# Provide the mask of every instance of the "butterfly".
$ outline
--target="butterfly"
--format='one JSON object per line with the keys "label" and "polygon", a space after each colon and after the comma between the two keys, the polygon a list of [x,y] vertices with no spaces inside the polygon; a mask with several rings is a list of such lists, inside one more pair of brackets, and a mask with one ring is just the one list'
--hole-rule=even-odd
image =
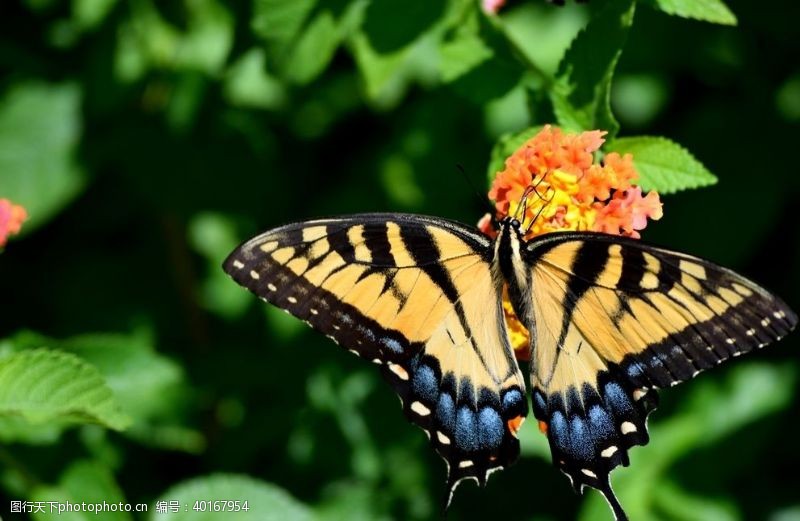
{"label": "butterfly", "polygon": [[498,223],[497,237],[492,240],[473,227],[436,217],[391,213],[356,215],[294,223],[272,229],[242,244],[224,261],[224,269],[240,285],[304,321],[355,354],[377,364],[399,397],[408,420],[422,428],[448,467],[448,505],[459,482],[470,477],[483,486],[492,472],[510,466],[519,456],[518,431],[528,412],[527,387],[509,340],[502,304],[505,287],[515,312],[530,334],[530,380],[533,412],[548,440],[554,463],[581,493],[586,485],[601,491],[618,521],[627,518],[609,483],[612,469],[629,464],[629,448],[649,442],[646,419],[657,404],[657,389],[676,385],[724,361],[780,339],[797,325],[797,315],[779,298],[743,276],[705,260],[619,236],[588,232],[557,232],[526,240],[520,222],[509,216]]}

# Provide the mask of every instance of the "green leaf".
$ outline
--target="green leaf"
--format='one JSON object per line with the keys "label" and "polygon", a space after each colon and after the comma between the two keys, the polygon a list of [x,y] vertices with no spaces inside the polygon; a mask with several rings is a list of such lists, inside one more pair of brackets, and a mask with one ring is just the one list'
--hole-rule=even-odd
{"label": "green leaf", "polygon": [[287,97],[285,89],[279,80],[269,74],[266,68],[266,54],[262,48],[252,48],[241,56],[237,61],[230,66],[225,76],[223,88],[226,99],[231,105],[249,108],[278,109],[286,105]]}
{"label": "green leaf", "polygon": [[227,318],[233,318],[241,316],[253,300],[250,294],[241,290],[236,284],[232,284],[230,279],[221,268],[221,264],[227,256],[240,242],[235,224],[224,215],[210,212],[196,215],[189,224],[188,230],[189,240],[193,248],[207,259],[207,275],[200,288],[200,296],[203,306],[209,310]]}
{"label": "green leaf", "polygon": [[[72,354],[41,349],[11,354],[0,359],[0,416],[19,416],[33,424],[44,424],[49,422],[70,423],[96,423],[115,430],[123,430],[131,422],[123,413],[113,392],[96,368]],[[0,439],[6,433],[0,433]]]}
{"label": "green leaf", "polygon": [[363,29],[369,40],[371,47],[381,54],[395,52],[407,46],[417,39],[431,27],[444,14],[446,2],[442,0],[415,1],[411,2],[404,0],[382,0],[370,2],[363,25]]}
{"label": "green leaf", "polygon": [[0,101],[0,197],[9,199],[25,207],[30,218],[22,228],[22,233],[30,232],[50,219],[80,193],[85,184],[85,175],[76,160],[77,145],[81,135],[81,92],[78,86],[71,84],[47,84],[39,82],[15,84]]}
{"label": "green leaf", "polygon": [[[150,519],[154,521],[226,521],[233,519],[240,521],[314,521],[316,517],[311,509],[294,498],[284,490],[272,484],[245,476],[228,474],[214,474],[183,482],[171,488],[162,495],[159,501],[178,501],[181,506],[188,505],[188,512],[182,508],[177,512],[157,513],[152,508]],[[192,509],[197,501],[214,499],[247,502],[248,511],[199,511]]]}
{"label": "green leaf", "polygon": [[329,10],[324,10],[315,17],[304,31],[286,61],[286,78],[298,84],[307,84],[321,74],[333,58],[335,52],[341,41],[341,37],[333,15]]}
{"label": "green leaf", "polygon": [[318,0],[295,0],[291,1],[281,0],[254,0],[251,28],[255,34],[268,41],[279,43],[286,43],[296,36],[308,16],[316,4]]}
{"label": "green leaf", "polygon": [[544,127],[540,126],[535,126],[517,133],[509,133],[501,136],[495,144],[492,150],[487,173],[488,179],[490,185],[494,181],[496,174],[504,169],[506,159],[512,154],[529,139],[538,133]]}
{"label": "green leaf", "polygon": [[[146,445],[195,453],[205,448],[205,440],[200,434],[185,427],[175,426],[165,422],[174,422],[177,408],[185,401],[182,393],[185,377],[179,365],[155,351],[150,338],[145,332],[128,335],[95,333],[77,336],[62,340],[49,338],[33,332],[23,331],[3,342],[0,346],[20,353],[39,348],[55,349],[76,355],[98,369],[123,409],[131,418],[132,422],[124,434]],[[29,442],[37,442],[37,438],[25,439]],[[51,436],[38,442],[50,441]]]}
{"label": "green leaf", "polygon": [[[66,501],[75,504],[85,503],[97,505],[125,503],[125,498],[113,475],[107,467],[97,462],[85,460],[79,460],[71,465],[62,475],[57,486],[43,486],[35,488],[30,497],[30,501],[59,501],[63,506]],[[97,519],[101,516],[103,520],[118,521],[129,521],[133,519],[132,515],[124,510],[92,512],[62,512],[58,514],[50,514],[48,505],[43,513],[34,513],[31,517],[35,520],[48,520],[59,519],[87,521]]]}
{"label": "green leaf", "polygon": [[712,185],[717,182],[717,178],[711,173],[688,151],[678,144],[663,137],[640,136],[616,139],[606,144],[604,148],[605,152],[631,153],[637,170],[640,176],[639,183],[645,190],[655,190],[662,193],[673,193],[678,191]]}
{"label": "green leaf", "polygon": [[648,0],[648,3],[654,7],[668,14],[681,17],[725,25],[737,25],[737,18],[721,0]]}
{"label": "green leaf", "polygon": [[460,33],[451,41],[443,43],[440,48],[441,58],[440,66],[442,79],[445,83],[451,82],[492,57],[494,53],[477,34],[471,31]]}
{"label": "green leaf", "polygon": [[559,125],[566,130],[579,131],[596,129],[607,130],[610,138],[614,136],[618,130],[619,126],[611,111],[610,102],[610,87],[615,67],[627,38],[633,19],[635,4],[633,0],[611,0],[589,23],[573,41],[559,67],[555,85],[551,92],[551,98]]}

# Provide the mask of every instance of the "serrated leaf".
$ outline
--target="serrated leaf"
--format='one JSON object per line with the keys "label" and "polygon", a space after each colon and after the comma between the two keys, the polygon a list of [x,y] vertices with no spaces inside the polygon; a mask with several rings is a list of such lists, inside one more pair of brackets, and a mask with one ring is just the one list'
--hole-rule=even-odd
{"label": "serrated leaf", "polygon": [[47,84],[38,82],[16,84],[0,101],[0,196],[26,207],[29,218],[22,230],[23,235],[46,222],[78,195],[85,183],[85,175],[76,160],[77,145],[81,134],[81,89],[73,84]]}
{"label": "serrated leaf", "polygon": [[0,358],[0,416],[19,416],[33,424],[44,424],[49,422],[72,423],[96,423],[115,430],[122,430],[131,422],[123,413],[111,389],[96,368],[74,355],[56,351],[38,349],[13,354]]}
{"label": "serrated leaf", "polygon": [[495,144],[492,150],[487,173],[488,179],[490,185],[494,181],[496,174],[504,169],[506,159],[512,154],[529,139],[539,132],[544,127],[540,126],[535,126],[517,133],[509,133],[501,136]]}
{"label": "serrated leaf", "polygon": [[639,174],[639,184],[646,190],[655,190],[661,193],[673,193],[678,191],[712,185],[717,182],[717,178],[687,150],[678,144],[663,137],[640,136],[617,139],[606,144],[604,148],[605,152],[631,153],[637,170]]}
{"label": "serrated leaf", "polygon": [[618,130],[619,126],[611,111],[610,102],[610,87],[613,73],[632,24],[635,5],[634,0],[612,0],[595,16],[573,41],[560,65],[555,84],[551,94],[555,114],[561,127],[570,131],[579,131],[596,129],[607,130],[609,137],[613,137]]}
{"label": "serrated leaf", "polygon": [[[39,348],[55,349],[74,354],[97,368],[114,394],[120,405],[132,421],[124,435],[146,445],[195,453],[205,448],[205,440],[201,434],[186,427],[173,425],[175,413],[184,403],[182,386],[185,380],[181,367],[171,360],[156,352],[148,335],[139,333],[129,335],[100,333],[85,334],[61,340],[49,338],[30,331],[22,331],[0,344],[3,348],[18,352],[25,352]],[[20,438],[29,443],[41,443],[52,442],[60,430],[54,427],[55,433],[34,436],[41,428],[34,432],[30,429],[20,432]]]}
{"label": "serrated leaf", "polygon": [[295,37],[318,0],[295,0],[291,1],[281,0],[254,0],[251,27],[254,33],[262,38],[271,42],[286,43]]}
{"label": "serrated leaf", "polygon": [[[161,496],[160,501],[177,501],[182,505],[188,505],[188,511],[181,508],[179,512],[156,513],[154,508],[149,519],[153,521],[226,521],[233,519],[240,521],[312,521],[318,518],[311,509],[291,496],[288,492],[272,484],[245,476],[229,474],[215,474],[183,482],[169,489]],[[213,500],[215,499],[248,502],[249,511],[195,511],[193,508],[197,500]]]}
{"label": "serrated leaf", "polygon": [[737,18],[721,0],[649,0],[649,4],[662,11],[671,15],[703,21],[725,25],[737,25]]}

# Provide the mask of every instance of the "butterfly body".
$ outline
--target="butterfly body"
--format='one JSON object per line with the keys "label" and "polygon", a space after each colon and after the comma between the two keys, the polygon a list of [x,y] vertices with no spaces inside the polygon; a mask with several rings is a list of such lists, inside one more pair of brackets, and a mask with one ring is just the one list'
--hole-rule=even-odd
{"label": "butterfly body", "polygon": [[576,490],[594,486],[606,496],[618,520],[626,517],[610,487],[609,474],[615,466],[629,464],[628,448],[648,442],[646,419],[657,403],[656,389],[679,383],[729,358],[779,339],[795,326],[798,318],[783,302],[749,280],[707,261],[615,236],[584,232],[557,233],[526,240],[519,222],[509,218],[502,221],[494,241],[468,226],[438,218],[401,214],[365,214],[291,224],[267,232],[239,246],[225,262],[224,268],[236,281],[268,301],[294,314],[353,352],[377,364],[400,397],[406,417],[425,431],[433,448],[447,461],[449,493],[462,479],[471,478],[484,485],[490,473],[513,463],[519,455],[518,430],[527,413],[526,387],[506,327],[502,303],[504,287],[518,318],[529,332],[533,412],[547,436],[555,465],[569,477]]}

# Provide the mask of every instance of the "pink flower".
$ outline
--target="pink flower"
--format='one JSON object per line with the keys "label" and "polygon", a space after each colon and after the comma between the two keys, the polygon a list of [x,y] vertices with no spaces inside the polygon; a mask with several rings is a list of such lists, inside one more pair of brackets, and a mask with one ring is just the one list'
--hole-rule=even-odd
{"label": "pink flower", "polygon": [[27,219],[27,212],[23,207],[12,203],[7,199],[0,199],[0,247],[5,245],[9,236],[19,233],[23,222]]}
{"label": "pink flower", "polygon": [[482,0],[482,7],[483,11],[487,14],[493,15],[498,13],[505,3],[505,0]]}

